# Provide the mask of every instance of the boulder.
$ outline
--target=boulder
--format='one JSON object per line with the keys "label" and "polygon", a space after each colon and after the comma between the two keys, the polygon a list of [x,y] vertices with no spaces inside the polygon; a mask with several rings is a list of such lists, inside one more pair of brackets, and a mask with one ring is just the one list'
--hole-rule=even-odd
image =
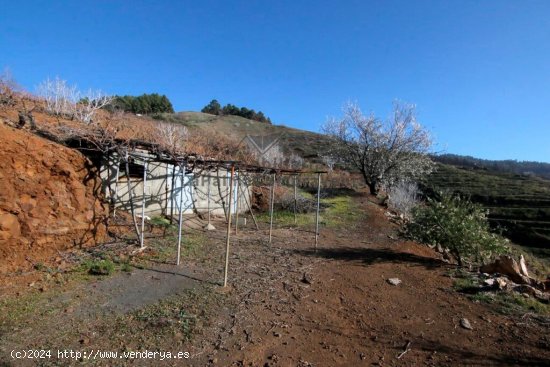
{"label": "boulder", "polygon": [[[481,266],[479,270],[483,273],[498,274],[506,275],[509,279],[516,283],[521,284],[531,284],[533,280],[527,276],[522,273],[520,266],[512,257],[507,255],[501,256],[492,263]],[[525,273],[527,271],[525,266]]]}

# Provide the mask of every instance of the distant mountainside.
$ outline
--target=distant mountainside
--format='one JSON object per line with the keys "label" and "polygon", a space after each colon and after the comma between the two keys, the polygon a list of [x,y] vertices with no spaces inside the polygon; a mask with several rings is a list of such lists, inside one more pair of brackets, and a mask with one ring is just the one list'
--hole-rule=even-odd
{"label": "distant mountainside", "polygon": [[431,158],[437,162],[466,168],[481,169],[494,172],[508,173],[512,173],[530,176],[534,175],[544,178],[550,179],[550,163],[530,161],[504,160],[488,160],[476,158],[469,156],[464,156],[452,154],[445,154],[441,155],[435,155]]}

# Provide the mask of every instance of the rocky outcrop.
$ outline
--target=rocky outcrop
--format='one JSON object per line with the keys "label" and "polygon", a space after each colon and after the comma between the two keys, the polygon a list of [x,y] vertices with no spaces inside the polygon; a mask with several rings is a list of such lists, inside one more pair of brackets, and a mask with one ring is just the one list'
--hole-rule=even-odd
{"label": "rocky outcrop", "polygon": [[60,250],[76,246],[90,246],[103,239],[106,231],[104,226],[105,210],[100,200],[100,181],[88,159],[79,152],[41,138],[23,130],[19,130],[0,124],[0,273],[27,269],[38,262],[46,261]]}

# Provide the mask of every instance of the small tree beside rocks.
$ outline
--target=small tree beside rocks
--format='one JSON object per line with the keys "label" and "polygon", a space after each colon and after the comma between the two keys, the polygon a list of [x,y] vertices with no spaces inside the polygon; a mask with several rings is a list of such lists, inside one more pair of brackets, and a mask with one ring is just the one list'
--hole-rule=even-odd
{"label": "small tree beside rocks", "polygon": [[461,266],[466,262],[479,264],[498,254],[506,252],[508,240],[490,231],[486,210],[481,205],[473,203],[456,195],[443,194],[439,200],[428,198],[426,205],[413,209],[413,217],[411,222],[406,225],[405,231],[413,239],[429,245],[441,247],[454,256]]}

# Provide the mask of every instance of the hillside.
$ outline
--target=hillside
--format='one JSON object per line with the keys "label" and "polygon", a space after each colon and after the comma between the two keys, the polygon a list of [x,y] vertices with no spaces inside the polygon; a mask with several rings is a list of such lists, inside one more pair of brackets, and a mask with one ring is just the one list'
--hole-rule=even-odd
{"label": "hillside", "polygon": [[493,172],[512,173],[531,176],[536,176],[548,179],[550,179],[550,163],[531,161],[503,160],[489,160],[476,158],[469,156],[464,156],[452,154],[433,155],[432,157],[436,162],[467,168],[479,169]]}
{"label": "hillside", "polygon": [[450,191],[469,197],[472,201],[483,204],[489,211],[489,217],[495,226],[500,226],[505,230],[505,234],[517,243],[526,246],[550,249],[550,181],[542,178],[511,173],[494,172],[483,169],[469,168],[438,163],[437,168],[427,179],[424,185],[424,191],[430,195],[437,191]]}
{"label": "hillside", "polygon": [[[121,211],[107,220],[92,162],[77,151],[35,135],[45,131],[76,131],[79,122],[52,118],[38,108],[32,113],[36,127],[19,126],[17,109],[0,110],[0,158],[0,202],[0,260],[0,271],[8,272],[0,280],[0,362],[13,360],[10,350],[52,350],[52,360],[45,365],[78,365],[83,359],[62,360],[56,352],[68,349],[85,353],[111,350],[119,365],[182,365],[177,359],[163,361],[123,356],[127,351],[186,351],[193,365],[334,366],[405,364],[412,365],[542,365],[550,358],[547,325],[548,306],[530,296],[481,288],[477,294],[466,293],[479,279],[477,274],[456,269],[431,248],[399,237],[399,227],[387,217],[387,209],[363,190],[327,190],[328,177],[324,176],[319,223],[312,212],[299,212],[296,219],[277,206],[273,222],[265,212],[244,214],[229,238],[224,216],[212,217],[213,231],[204,230],[204,221],[195,217],[185,218],[181,247],[182,263],[176,266],[178,228],[164,221],[148,220],[145,229],[145,247],[140,250],[124,235],[131,231],[130,216]],[[279,135],[285,148],[315,161],[328,145],[324,135],[247,120],[239,117],[219,117],[198,113],[183,113],[162,117],[185,125],[193,132],[210,131],[241,138],[246,135]],[[494,193],[501,193],[506,206],[518,202],[526,204],[550,202],[547,181],[504,175],[485,175],[443,165],[431,178],[442,186],[468,188],[493,204]],[[153,138],[157,127],[149,117],[128,114],[116,116],[103,111],[102,123],[126,139]],[[99,366],[113,366],[113,361],[103,355],[92,363]],[[228,287],[218,287],[226,269],[229,278]],[[317,244],[314,235],[317,222],[321,226]],[[299,194],[309,199],[308,191]]]}
{"label": "hillside", "polygon": [[[482,204],[490,210],[490,218],[494,225],[503,229],[505,234],[514,241],[525,246],[538,248],[537,253],[545,253],[550,247],[550,181],[543,178],[550,173],[550,164],[537,162],[491,161],[456,155],[442,155],[432,157],[437,162],[437,169],[422,186],[428,196],[438,191],[451,191],[470,198],[474,201]],[[310,162],[321,163],[319,156],[327,153],[329,140],[325,135],[279,125],[272,125],[235,116],[219,116],[196,112],[181,112],[174,114],[163,114],[156,117],[165,121],[184,124],[191,131],[213,131],[241,139],[247,135],[263,135],[280,136],[282,145],[285,150],[299,155]]]}
{"label": "hillside", "polygon": [[279,138],[283,149],[289,153],[294,153],[312,162],[320,162],[319,155],[323,155],[327,152],[328,144],[328,139],[325,135],[317,133],[293,128],[282,125],[274,125],[247,119],[242,117],[229,115],[225,116],[212,115],[199,112],[181,112],[174,114],[160,114],[155,118],[165,121],[176,123],[180,123],[188,127],[190,131],[199,130],[222,133],[240,140],[247,135],[271,135]]}

